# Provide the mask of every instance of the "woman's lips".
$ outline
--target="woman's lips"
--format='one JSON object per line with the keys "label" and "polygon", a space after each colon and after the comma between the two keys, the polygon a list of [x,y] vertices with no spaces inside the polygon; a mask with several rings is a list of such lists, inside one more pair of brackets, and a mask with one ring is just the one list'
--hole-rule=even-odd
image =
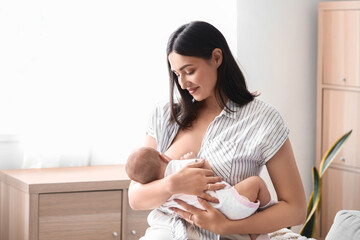
{"label": "woman's lips", "polygon": [[197,91],[198,87],[194,87],[196,88],[187,88],[187,89],[192,96],[196,91]]}

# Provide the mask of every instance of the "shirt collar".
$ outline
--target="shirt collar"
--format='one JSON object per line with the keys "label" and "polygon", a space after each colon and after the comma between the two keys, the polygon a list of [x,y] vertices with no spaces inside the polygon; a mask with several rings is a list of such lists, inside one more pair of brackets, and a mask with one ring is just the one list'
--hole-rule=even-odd
{"label": "shirt collar", "polygon": [[[225,106],[220,114],[220,116],[224,115],[225,116],[232,119],[236,119],[237,115],[239,111],[239,109],[238,105],[229,99],[228,100],[226,106],[228,107],[226,108]],[[230,109],[231,111],[227,110]]]}

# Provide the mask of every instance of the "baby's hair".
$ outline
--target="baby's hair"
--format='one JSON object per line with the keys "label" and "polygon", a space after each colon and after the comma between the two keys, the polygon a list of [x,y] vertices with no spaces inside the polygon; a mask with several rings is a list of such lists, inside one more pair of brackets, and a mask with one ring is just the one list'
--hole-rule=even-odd
{"label": "baby's hair", "polygon": [[129,157],[125,166],[125,169],[130,179],[140,183],[145,184],[153,181],[159,179],[161,174],[159,171],[161,170],[160,166],[161,162],[159,152],[152,148],[148,147],[142,147],[132,153]]}

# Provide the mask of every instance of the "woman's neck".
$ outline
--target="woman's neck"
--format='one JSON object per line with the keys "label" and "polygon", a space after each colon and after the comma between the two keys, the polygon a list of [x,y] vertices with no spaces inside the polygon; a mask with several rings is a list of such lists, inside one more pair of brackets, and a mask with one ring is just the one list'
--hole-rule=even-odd
{"label": "woman's neck", "polygon": [[215,98],[211,99],[206,99],[203,103],[201,109],[199,109],[198,115],[197,119],[202,119],[201,121],[205,119],[211,119],[211,121],[222,112],[223,109],[221,107],[218,103]]}
{"label": "woman's neck", "polygon": [[201,110],[202,111],[215,115],[219,115],[223,109],[219,104],[216,98],[214,97],[209,97],[208,99],[204,100]]}

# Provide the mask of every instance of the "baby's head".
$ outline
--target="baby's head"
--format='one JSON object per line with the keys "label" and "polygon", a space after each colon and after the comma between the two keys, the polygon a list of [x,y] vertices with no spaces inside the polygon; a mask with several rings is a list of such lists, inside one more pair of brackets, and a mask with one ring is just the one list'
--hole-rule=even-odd
{"label": "baby's head", "polygon": [[144,184],[160,179],[164,177],[164,172],[168,162],[167,158],[156,150],[152,148],[148,147],[143,147],[138,149],[131,154],[128,159],[125,167],[127,174],[131,180]]}

